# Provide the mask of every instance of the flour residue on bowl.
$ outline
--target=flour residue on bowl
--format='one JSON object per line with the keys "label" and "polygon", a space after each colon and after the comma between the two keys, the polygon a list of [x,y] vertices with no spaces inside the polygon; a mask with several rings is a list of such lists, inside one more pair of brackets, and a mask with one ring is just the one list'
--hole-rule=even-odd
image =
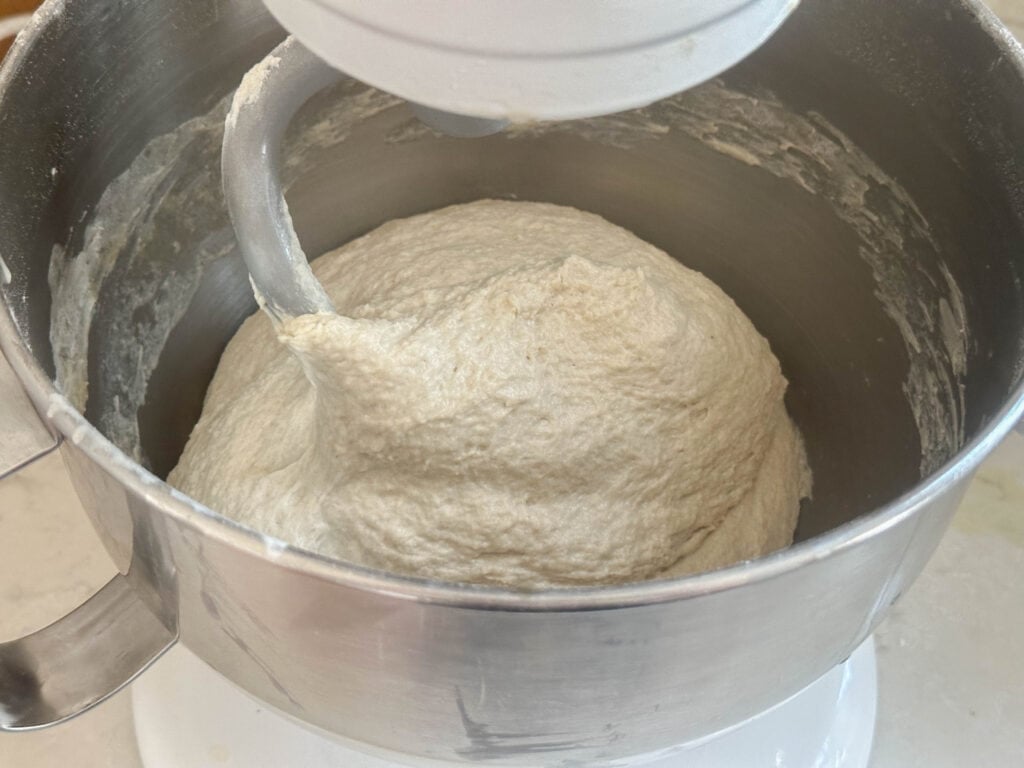
{"label": "flour residue on bowl", "polygon": [[[182,124],[177,130],[152,140],[121,175],[105,189],[86,227],[81,250],[69,258],[61,245],[53,248],[48,276],[53,303],[50,334],[58,385],[77,409],[84,412],[89,395],[89,344],[100,294],[111,290],[107,298],[119,304],[98,365],[105,367],[104,378],[114,389],[111,406],[100,410],[97,427],[136,460],[142,461],[137,414],[145,400],[146,388],[168,335],[188,307],[205,265],[231,252],[235,243],[222,222],[220,228],[209,228],[210,212],[220,210],[219,148],[228,102],[226,98],[208,113]],[[196,246],[187,249],[175,239],[165,240],[162,222],[170,210],[181,218],[180,226],[207,234]],[[156,264],[148,257],[155,250],[175,255]]]}
{"label": "flour residue on bowl", "polygon": [[[122,174],[108,185],[87,222],[80,249],[70,256],[63,245],[53,247],[49,268],[52,309],[50,335],[58,385],[76,409],[85,412],[90,393],[89,350],[101,294],[105,306],[116,301],[117,309],[104,315],[111,320],[98,364],[108,392],[94,419],[101,432],[138,462],[149,464],[141,446],[137,412],[146,402],[147,388],[171,332],[188,309],[206,269],[219,259],[239,257],[222,193],[220,155],[224,126],[233,95],[229,93],[207,112],[150,141]],[[341,142],[363,121],[403,102],[398,98],[352,81],[340,84],[329,107],[292,127],[282,175],[285,188],[311,169],[312,149]]]}
{"label": "flour residue on bowl", "polygon": [[[903,388],[921,439],[921,474],[933,472],[965,442],[963,382],[967,369],[969,335],[963,298],[925,219],[904,188],[820,114],[796,114],[769,93],[743,93],[714,82],[630,113],[567,122],[518,126],[506,133],[509,140],[526,140],[554,131],[625,150],[681,133],[716,152],[794,184],[829,204],[837,217],[859,237],[859,255],[872,271],[877,300],[899,331],[909,364]],[[168,335],[187,310],[205,269],[218,258],[238,256],[220,189],[219,153],[230,94],[213,110],[152,141],[125,173],[108,187],[91,217],[81,250],[70,259],[55,248],[50,271],[55,313],[51,331],[59,384],[80,409],[88,396],[88,347],[99,295],[104,290],[103,306],[120,301],[101,360],[107,392],[96,422],[103,432],[137,459],[141,458],[137,414]],[[340,144],[372,118],[392,108],[405,109],[398,98],[351,80],[340,83],[292,126],[287,138],[283,174],[285,188],[318,165],[317,150]],[[411,119],[390,128],[385,143],[447,140]],[[191,229],[189,237],[162,241],[168,216]]]}

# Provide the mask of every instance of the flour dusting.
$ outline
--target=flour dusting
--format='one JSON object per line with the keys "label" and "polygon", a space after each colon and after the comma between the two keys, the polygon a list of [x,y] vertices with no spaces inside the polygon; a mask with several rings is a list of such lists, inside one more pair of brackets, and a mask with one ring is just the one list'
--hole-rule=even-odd
{"label": "flour dusting", "polygon": [[[220,180],[218,149],[228,102],[223,99],[213,110],[150,142],[125,172],[105,189],[86,227],[81,251],[68,258],[63,247],[55,246],[50,259],[49,280],[53,304],[50,337],[53,349],[57,384],[76,408],[85,411],[89,395],[88,352],[99,298],[116,303],[119,311],[105,315],[111,319],[100,365],[106,368],[105,380],[113,386],[112,408],[102,408],[97,426],[138,462],[144,459],[140,450],[137,413],[145,401],[146,387],[169,334],[187,308],[206,264],[231,253],[235,243],[224,220],[217,225]],[[210,233],[186,252],[170,231],[180,229]],[[168,210],[174,211],[177,220],[168,221]]]}
{"label": "flour dusting", "polygon": [[[904,390],[921,438],[921,473],[930,473],[951,456],[964,442],[963,380],[966,375],[970,335],[961,291],[943,262],[926,220],[903,188],[821,115],[793,113],[770,94],[742,93],[715,82],[634,112],[564,123],[516,126],[505,135],[512,142],[555,131],[624,150],[680,133],[721,154],[790,182],[830,204],[838,217],[860,237],[860,256],[872,271],[879,303],[899,330],[909,362]],[[56,247],[49,272],[55,305],[51,333],[59,385],[81,410],[89,395],[88,349],[98,304],[123,303],[103,330],[107,345],[101,362],[109,390],[99,411],[98,426],[128,453],[139,459],[137,413],[167,336],[187,309],[205,268],[218,258],[238,258],[220,190],[219,153],[230,94],[216,108],[150,143],[126,172],[109,186],[90,218],[80,252],[70,255]],[[403,104],[398,98],[348,80],[332,90],[333,101],[290,133],[283,174],[285,186],[317,167],[319,149],[342,143],[368,119]],[[437,134],[408,120],[384,138],[391,144],[434,140]],[[185,225],[200,234],[186,241],[175,234]]]}

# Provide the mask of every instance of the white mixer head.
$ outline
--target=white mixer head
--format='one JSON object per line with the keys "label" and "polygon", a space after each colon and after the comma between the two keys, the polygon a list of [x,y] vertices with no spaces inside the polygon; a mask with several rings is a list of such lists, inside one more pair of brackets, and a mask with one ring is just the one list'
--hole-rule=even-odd
{"label": "white mixer head", "polygon": [[427,3],[401,0],[264,0],[271,13],[303,44],[334,67],[373,86],[435,110],[496,120],[521,121],[574,119],[612,113],[644,105],[703,82],[735,64],[759,47],[795,8],[800,0],[431,0]]}

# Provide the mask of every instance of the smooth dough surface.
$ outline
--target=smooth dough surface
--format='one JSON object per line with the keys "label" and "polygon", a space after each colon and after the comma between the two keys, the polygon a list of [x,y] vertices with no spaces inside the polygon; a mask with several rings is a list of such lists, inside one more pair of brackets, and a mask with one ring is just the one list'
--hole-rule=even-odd
{"label": "smooth dough surface", "polygon": [[339,312],[288,319],[275,329],[262,311],[247,319],[225,351],[205,402],[203,414],[170,481],[212,509],[287,542],[346,561],[432,579],[527,588],[618,583],[723,567],[791,544],[801,499],[811,487],[802,442],[783,405],[786,382],[767,342],[718,286],[627,231],[595,215],[549,204],[484,200],[391,222],[315,261],[313,267]]}

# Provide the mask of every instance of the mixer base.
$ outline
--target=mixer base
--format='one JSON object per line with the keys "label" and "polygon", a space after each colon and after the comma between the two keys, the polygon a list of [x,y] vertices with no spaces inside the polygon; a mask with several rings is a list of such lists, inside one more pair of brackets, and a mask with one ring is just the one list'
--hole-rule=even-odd
{"label": "mixer base", "polygon": [[[138,746],[145,768],[281,768],[292,765],[307,768],[395,768],[406,765],[441,768],[442,763],[368,752],[372,747],[342,741],[304,727],[245,694],[179,644],[132,685],[133,707]],[[616,768],[723,768],[727,766],[775,766],[779,768],[867,768],[876,717],[877,682],[874,643],[870,638],[846,661],[789,700],[725,732],[658,753],[616,762]]]}

